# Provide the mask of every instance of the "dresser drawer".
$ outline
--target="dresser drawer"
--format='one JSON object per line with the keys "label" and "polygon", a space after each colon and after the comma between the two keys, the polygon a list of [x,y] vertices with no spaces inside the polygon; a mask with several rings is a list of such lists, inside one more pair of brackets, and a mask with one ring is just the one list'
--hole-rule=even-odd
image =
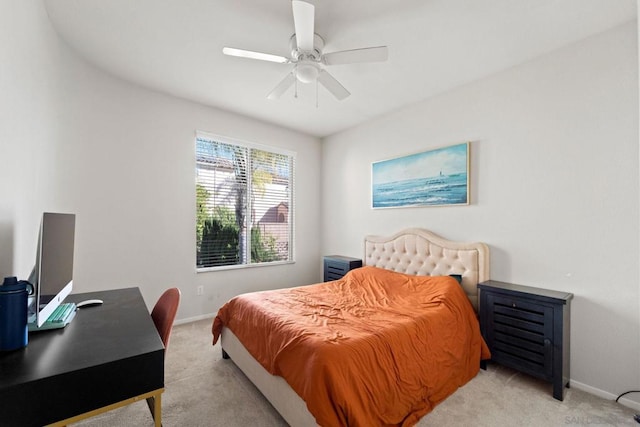
{"label": "dresser drawer", "polygon": [[552,378],[553,370],[552,360],[553,352],[552,344],[553,340],[553,308],[519,299],[490,294],[486,299],[488,306],[489,314],[488,318],[489,324],[487,336],[487,343],[491,349],[493,360],[543,378],[548,380]]}
{"label": "dresser drawer", "polygon": [[338,264],[329,262],[326,266],[325,275],[325,281],[330,280],[336,280],[341,278],[350,270],[347,264]]}
{"label": "dresser drawer", "polygon": [[362,262],[361,259],[354,258],[337,255],[324,256],[324,281],[338,280],[351,270],[362,266]]}

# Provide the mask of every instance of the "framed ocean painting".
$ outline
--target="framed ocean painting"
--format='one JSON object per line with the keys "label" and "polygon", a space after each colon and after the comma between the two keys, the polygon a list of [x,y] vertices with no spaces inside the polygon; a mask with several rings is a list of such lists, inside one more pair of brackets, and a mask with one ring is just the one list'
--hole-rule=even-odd
{"label": "framed ocean painting", "polygon": [[469,143],[467,142],[396,158],[372,163],[372,208],[391,208],[452,205],[469,205]]}

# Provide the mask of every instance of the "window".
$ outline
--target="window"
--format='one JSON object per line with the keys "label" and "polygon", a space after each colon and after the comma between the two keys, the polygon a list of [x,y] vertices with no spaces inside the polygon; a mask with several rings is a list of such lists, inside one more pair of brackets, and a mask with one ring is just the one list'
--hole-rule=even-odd
{"label": "window", "polygon": [[198,133],[196,139],[196,196],[197,208],[196,231],[196,265],[199,270],[227,266],[249,265],[293,261],[293,220],[294,216],[293,191],[295,154],[286,151],[232,140],[208,134]]}

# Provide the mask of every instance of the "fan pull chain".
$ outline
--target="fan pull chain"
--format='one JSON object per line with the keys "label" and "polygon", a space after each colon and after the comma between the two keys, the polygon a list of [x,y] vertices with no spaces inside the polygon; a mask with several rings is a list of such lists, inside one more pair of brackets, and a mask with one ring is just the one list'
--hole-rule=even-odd
{"label": "fan pull chain", "polygon": [[[295,83],[295,87],[294,98],[298,99],[298,79],[296,74]],[[296,73],[297,71],[297,65],[296,67]]]}
{"label": "fan pull chain", "polygon": [[315,93],[316,91],[316,108],[318,108],[318,81],[316,78],[315,84],[316,82],[316,86],[315,90],[316,89]]}

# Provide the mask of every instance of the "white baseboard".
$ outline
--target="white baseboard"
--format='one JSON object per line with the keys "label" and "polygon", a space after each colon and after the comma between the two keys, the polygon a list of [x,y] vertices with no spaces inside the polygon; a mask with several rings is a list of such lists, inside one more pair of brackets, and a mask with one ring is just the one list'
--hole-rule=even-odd
{"label": "white baseboard", "polygon": [[[606,391],[572,380],[570,380],[570,387],[592,394],[604,399],[609,400],[615,401],[618,396]],[[623,397],[617,402],[627,407],[640,411],[640,402],[634,401],[627,398]]]}
{"label": "white baseboard", "polygon": [[216,313],[208,313],[210,314],[205,314],[193,317],[191,317],[183,319],[176,320],[173,325],[178,325],[190,323],[201,320],[209,319],[213,319],[215,317]]}

